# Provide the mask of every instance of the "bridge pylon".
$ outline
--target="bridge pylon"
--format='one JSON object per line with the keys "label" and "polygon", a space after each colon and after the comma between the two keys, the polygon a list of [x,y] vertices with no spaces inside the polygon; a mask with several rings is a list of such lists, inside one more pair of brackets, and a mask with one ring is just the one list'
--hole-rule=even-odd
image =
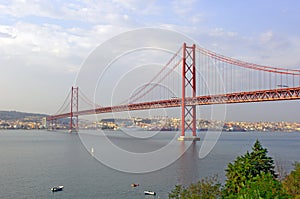
{"label": "bridge pylon", "polygon": [[69,132],[77,132],[78,130],[78,87],[74,87],[72,86],[70,108],[70,121]]}
{"label": "bridge pylon", "polygon": [[[196,68],[195,53],[196,45],[194,44],[191,46],[187,46],[185,42],[183,45],[182,58],[182,88],[181,111],[181,135],[178,139],[178,140],[183,141],[196,141],[201,139],[196,135],[196,107],[197,106],[193,105],[186,104],[186,97],[191,97],[195,98],[196,96]],[[192,132],[192,136],[185,136],[186,131],[190,131]]]}

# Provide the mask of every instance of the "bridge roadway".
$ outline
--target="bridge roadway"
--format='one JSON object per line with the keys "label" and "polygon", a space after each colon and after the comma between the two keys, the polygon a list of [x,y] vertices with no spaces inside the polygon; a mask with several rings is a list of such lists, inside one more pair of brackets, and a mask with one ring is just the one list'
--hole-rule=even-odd
{"label": "bridge roadway", "polygon": [[[291,100],[300,99],[300,87],[295,87],[293,88],[284,88],[268,90],[263,90],[247,92],[240,92],[234,93],[213,95],[205,96],[191,97],[185,98],[185,102],[187,106],[200,105],[226,104],[237,103],[261,102],[268,101]],[[181,98],[171,98],[173,99],[155,101],[149,102],[135,103],[126,105],[122,105],[102,107],[87,110],[83,110],[78,112],[73,112],[73,116],[88,115],[106,113],[114,112],[131,111],[136,110],[157,109],[162,108],[181,107]],[[66,118],[70,117],[70,113],[64,113],[62,114],[54,115],[47,117],[47,121],[49,121],[62,118]]]}

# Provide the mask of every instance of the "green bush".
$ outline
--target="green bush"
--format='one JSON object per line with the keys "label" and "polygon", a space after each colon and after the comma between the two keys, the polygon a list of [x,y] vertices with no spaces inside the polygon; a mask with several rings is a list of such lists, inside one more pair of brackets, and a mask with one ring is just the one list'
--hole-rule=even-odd
{"label": "green bush", "polygon": [[245,182],[245,184],[240,190],[238,193],[231,193],[228,195],[223,194],[223,198],[225,199],[229,198],[234,199],[232,198],[241,199],[284,199],[289,198],[288,194],[286,194],[286,192],[283,187],[281,183],[273,177],[270,173],[266,173],[262,172],[261,174]]}
{"label": "green bush", "polygon": [[221,185],[218,181],[217,175],[212,177],[208,177],[194,184],[192,184],[188,187],[187,188],[181,185],[176,185],[174,189],[169,193],[169,198],[172,199],[200,199],[198,198],[205,199],[211,199],[220,198],[221,196]]}
{"label": "green bush", "polygon": [[288,175],[286,177],[283,181],[283,186],[287,191],[287,193],[291,195],[293,198],[300,199],[300,163],[297,163],[297,161],[294,165],[294,170]]}
{"label": "green bush", "polygon": [[287,176],[282,184],[277,178],[274,168],[275,168],[273,159],[267,155],[268,152],[266,148],[263,148],[259,141],[257,140],[252,148],[251,152],[247,151],[245,155],[239,156],[235,159],[233,163],[229,163],[226,172],[227,179],[223,188],[218,181],[216,176],[207,178],[189,186],[188,188],[178,184],[169,194],[169,199],[213,199],[217,198],[230,199],[284,199],[291,198],[290,195],[296,198],[300,199],[300,165],[298,162],[295,166],[295,170],[291,172],[291,174]]}

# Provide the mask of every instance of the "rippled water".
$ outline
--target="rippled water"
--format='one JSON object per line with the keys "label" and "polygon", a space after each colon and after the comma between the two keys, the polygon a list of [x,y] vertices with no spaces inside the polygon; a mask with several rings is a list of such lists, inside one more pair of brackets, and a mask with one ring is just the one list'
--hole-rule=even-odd
{"label": "rippled water", "polygon": [[[256,139],[260,140],[264,147],[268,148],[270,154],[276,162],[290,171],[294,161],[300,161],[300,133],[236,133],[222,133],[212,151],[204,159],[199,159],[199,149],[203,141],[192,144],[182,156],[173,163],[154,172],[133,174],[119,171],[102,164],[98,159],[105,155],[113,155],[113,160],[119,160],[121,167],[126,161],[121,155],[111,152],[108,143],[113,144],[126,151],[133,153],[150,153],[159,150],[170,143],[175,136],[175,132],[161,132],[153,136],[148,136],[147,132],[137,132],[144,138],[136,138],[121,132],[105,132],[106,136],[100,135],[98,131],[82,131],[78,134],[71,134],[63,132],[8,130],[1,130],[0,135],[0,198],[70,198],[74,199],[91,198],[102,198],[106,199],[121,198],[166,198],[176,183],[188,184],[209,175],[218,174],[222,182],[225,177],[224,169],[228,163],[251,148]],[[182,153],[189,144],[184,144],[176,141],[170,145],[174,155]],[[152,159],[144,161],[134,164],[138,169],[146,164],[160,165],[159,159]],[[63,192],[52,193],[49,188],[56,185],[65,185]],[[143,190],[151,190],[157,192],[157,197],[143,196]],[[131,183],[140,183],[139,187],[131,188]],[[200,138],[205,137],[204,133],[200,133]],[[103,142],[105,138],[109,138],[109,142]],[[95,151],[91,155],[91,147]]]}

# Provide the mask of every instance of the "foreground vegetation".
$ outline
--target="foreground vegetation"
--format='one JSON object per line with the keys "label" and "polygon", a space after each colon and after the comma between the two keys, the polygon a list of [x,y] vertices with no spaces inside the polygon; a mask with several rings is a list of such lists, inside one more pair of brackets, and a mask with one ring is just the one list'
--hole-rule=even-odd
{"label": "foreground vegetation", "polygon": [[293,171],[282,180],[279,180],[275,171],[274,160],[268,156],[268,150],[262,146],[258,140],[257,140],[252,148],[251,152],[247,152],[243,155],[236,158],[233,162],[228,164],[226,171],[226,183],[222,186],[219,182],[217,176],[208,177],[199,181],[198,182],[187,187],[180,185],[176,185],[174,189],[169,194],[169,199],[212,199],[216,198],[233,199],[282,199],[291,198],[300,199],[300,163],[295,163]]}

